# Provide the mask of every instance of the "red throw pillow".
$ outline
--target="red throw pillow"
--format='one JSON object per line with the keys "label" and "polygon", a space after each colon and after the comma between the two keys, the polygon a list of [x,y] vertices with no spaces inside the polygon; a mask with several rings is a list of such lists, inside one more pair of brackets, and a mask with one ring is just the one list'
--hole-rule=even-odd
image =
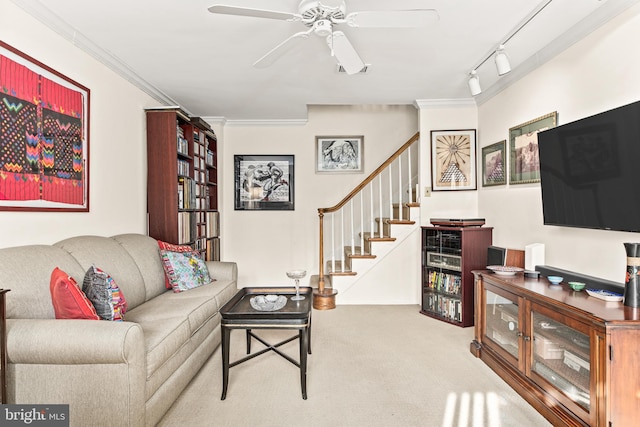
{"label": "red throw pillow", "polygon": [[95,308],[78,286],[75,280],[57,267],[52,272],[50,283],[50,290],[55,313],[56,319],[83,319],[98,320],[100,319],[96,312]]}
{"label": "red throw pillow", "polygon": [[[199,253],[189,246],[172,244],[158,240],[158,245],[160,250],[183,253],[190,253],[195,254],[199,256]],[[165,273],[165,287],[168,289],[173,289],[169,276]]]}

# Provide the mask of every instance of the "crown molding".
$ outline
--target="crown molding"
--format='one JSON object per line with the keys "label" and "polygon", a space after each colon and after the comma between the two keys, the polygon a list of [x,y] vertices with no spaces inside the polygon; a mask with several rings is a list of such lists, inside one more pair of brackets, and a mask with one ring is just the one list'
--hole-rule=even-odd
{"label": "crown molding", "polygon": [[463,98],[459,99],[417,99],[414,103],[417,109],[440,108],[452,107],[456,108],[465,107],[476,107],[476,103],[475,99],[471,98]]}
{"label": "crown molding", "polygon": [[[50,10],[46,6],[42,1],[36,0],[13,0],[11,1],[31,16],[36,19],[74,45],[91,56],[159,102],[169,106],[179,104],[169,96],[156,87],[145,80],[118,58],[101,48],[83,35]],[[191,115],[191,113],[183,107],[180,107],[186,112]]]}
{"label": "crown molding", "polygon": [[228,126],[303,126],[307,124],[307,119],[282,119],[253,120],[237,120],[227,119],[225,124]]}

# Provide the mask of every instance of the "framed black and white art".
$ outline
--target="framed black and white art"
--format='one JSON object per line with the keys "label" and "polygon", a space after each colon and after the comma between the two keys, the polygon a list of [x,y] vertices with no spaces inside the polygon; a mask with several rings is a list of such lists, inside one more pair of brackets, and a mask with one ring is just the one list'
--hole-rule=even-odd
{"label": "framed black and white art", "polygon": [[316,136],[316,173],[362,173],[364,169],[364,136]]}
{"label": "framed black and white art", "polygon": [[294,210],[294,155],[234,155],[235,194],[235,210]]}

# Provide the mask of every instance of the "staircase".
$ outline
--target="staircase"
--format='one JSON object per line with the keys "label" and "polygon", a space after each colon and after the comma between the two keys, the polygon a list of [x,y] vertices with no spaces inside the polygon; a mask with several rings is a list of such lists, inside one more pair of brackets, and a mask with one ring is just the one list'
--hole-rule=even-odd
{"label": "staircase", "polygon": [[336,295],[358,285],[359,279],[396,248],[419,226],[419,205],[417,201],[418,149],[419,133],[418,132],[335,206],[327,208],[319,208],[319,274],[311,277],[311,284],[315,287],[313,304],[314,308],[323,310],[335,308]]}

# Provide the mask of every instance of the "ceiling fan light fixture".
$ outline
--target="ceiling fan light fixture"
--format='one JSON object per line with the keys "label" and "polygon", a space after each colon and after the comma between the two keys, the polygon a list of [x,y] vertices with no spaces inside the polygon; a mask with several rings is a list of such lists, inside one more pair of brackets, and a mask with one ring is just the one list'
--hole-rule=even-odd
{"label": "ceiling fan light fixture", "polygon": [[474,96],[479,95],[482,91],[480,84],[479,76],[477,74],[475,70],[474,70],[470,73],[469,77],[468,84],[471,95]]}
{"label": "ceiling fan light fixture", "polygon": [[313,29],[316,35],[321,36],[319,37],[324,37],[328,36],[332,34],[332,23],[327,19],[322,19],[315,22],[314,25]]}
{"label": "ceiling fan light fixture", "polygon": [[494,58],[497,70],[499,76],[509,73],[511,71],[511,67],[509,59],[505,51],[504,45],[500,45],[495,54]]}

